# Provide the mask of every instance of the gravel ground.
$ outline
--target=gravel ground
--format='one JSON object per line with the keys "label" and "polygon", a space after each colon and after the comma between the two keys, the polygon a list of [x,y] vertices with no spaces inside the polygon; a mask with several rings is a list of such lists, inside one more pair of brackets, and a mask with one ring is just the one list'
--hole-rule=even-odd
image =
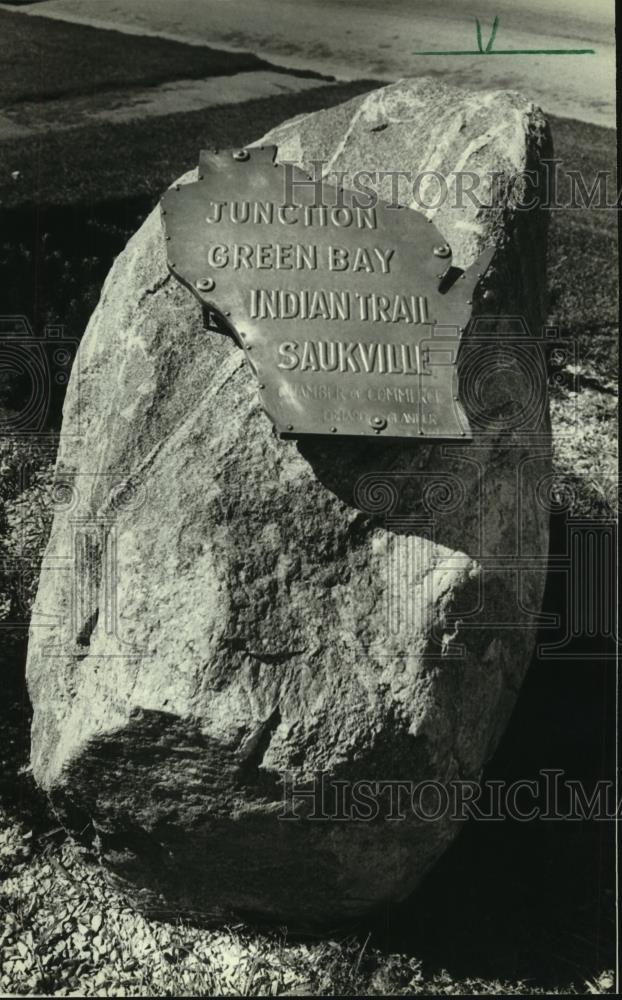
{"label": "gravel ground", "polygon": [[125,900],[109,886],[101,871],[69,843],[54,844],[54,831],[34,845],[32,831],[0,812],[0,908],[5,917],[0,934],[0,990],[19,995],[78,996],[385,996],[469,994],[482,995],[549,995],[553,993],[605,993],[613,990],[613,972],[606,971],[579,987],[571,984],[562,990],[542,990],[527,982],[469,979],[458,981],[444,971],[426,975],[418,959],[401,954],[386,956],[355,938],[312,943],[289,942],[284,934],[261,935],[242,926],[216,930],[148,920],[130,908]]}

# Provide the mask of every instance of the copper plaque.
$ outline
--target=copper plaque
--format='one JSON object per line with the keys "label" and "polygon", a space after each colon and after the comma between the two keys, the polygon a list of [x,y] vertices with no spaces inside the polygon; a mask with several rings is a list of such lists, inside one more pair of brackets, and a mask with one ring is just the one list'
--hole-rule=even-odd
{"label": "copper plaque", "polygon": [[281,435],[328,434],[404,437],[469,438],[472,434],[458,398],[456,363],[461,334],[470,318],[474,287],[491,260],[492,249],[445,288],[443,276],[452,274],[450,249],[434,226],[415,210],[391,208],[381,202],[371,208],[358,208],[335,187],[323,182],[321,200],[315,186],[298,170],[294,201],[286,205],[285,168],[275,162],[276,147],[201,153],[198,182],[172,187],[161,201],[170,270],[211,311],[218,312],[241,347],[257,379],[262,405]]}

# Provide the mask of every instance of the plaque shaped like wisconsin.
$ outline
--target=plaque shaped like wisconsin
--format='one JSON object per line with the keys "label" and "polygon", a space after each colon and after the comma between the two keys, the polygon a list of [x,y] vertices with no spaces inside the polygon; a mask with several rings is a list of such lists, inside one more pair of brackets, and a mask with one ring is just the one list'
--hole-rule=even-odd
{"label": "plaque shaped like wisconsin", "polygon": [[490,249],[464,274],[451,267],[451,253],[437,229],[417,211],[380,204],[360,208],[351,193],[322,182],[320,186],[294,167],[288,200],[285,167],[274,162],[276,146],[238,151],[202,152],[197,182],[170,188],[161,201],[170,270],[209,310],[218,312],[244,351],[258,382],[262,405],[281,435],[334,434],[403,437],[471,438],[471,431],[460,403],[456,364],[461,335],[471,316],[474,289],[493,256]]}

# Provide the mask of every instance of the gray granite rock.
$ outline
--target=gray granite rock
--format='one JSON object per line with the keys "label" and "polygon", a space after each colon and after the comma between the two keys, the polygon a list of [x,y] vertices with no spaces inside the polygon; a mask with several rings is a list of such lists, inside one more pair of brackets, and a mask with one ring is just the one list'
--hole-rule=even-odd
{"label": "gray granite rock", "polygon": [[[197,301],[167,273],[161,221],[154,211],[114,264],[84,339],[66,402],[56,476],[66,501],[56,512],[34,611],[27,679],[34,707],[32,763],[36,779],[72,831],[92,834],[102,857],[145,908],[215,917],[250,914],[303,928],[332,923],[409,894],[461,827],[447,815],[429,822],[407,809],[403,820],[283,820],[283,778],[317,790],[317,781],[442,782],[477,778],[503,731],[531,656],[546,570],[548,513],[538,490],[549,469],[548,416],[545,408],[532,435],[503,431],[503,417],[516,402],[516,380],[500,372],[492,393],[499,430],[463,445],[324,440],[279,441],[274,437],[239,349],[226,337],[205,331]],[[494,240],[499,247],[488,283],[498,313],[522,313],[536,326],[544,319],[546,220],[536,213],[514,211],[510,191],[518,176],[551,152],[548,128],[539,110],[514,93],[459,93],[432,80],[402,81],[337,107],[285,123],[262,141],[278,144],[280,160],[325,158],[335,169],[501,171],[491,209],[442,207],[433,218],[464,267]],[[375,797],[386,814],[387,795]]]}

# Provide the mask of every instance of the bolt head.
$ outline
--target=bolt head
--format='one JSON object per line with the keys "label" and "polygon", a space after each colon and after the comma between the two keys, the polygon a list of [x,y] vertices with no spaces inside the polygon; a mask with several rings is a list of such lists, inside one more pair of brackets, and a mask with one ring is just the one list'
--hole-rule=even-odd
{"label": "bolt head", "polygon": [[447,244],[442,245],[434,246],[433,251],[434,255],[440,258],[446,258],[451,256],[451,247]]}
{"label": "bolt head", "polygon": [[387,420],[381,416],[373,416],[370,421],[371,426],[376,430],[381,430],[385,428],[387,424]]}
{"label": "bolt head", "polygon": [[197,281],[196,284],[196,288],[200,291],[206,292],[211,290],[215,287],[215,283],[213,279],[209,278],[205,278]]}
{"label": "bolt head", "polygon": [[483,300],[486,302],[490,302],[494,301],[495,297],[495,293],[491,290],[489,289],[484,292],[483,296]]}
{"label": "bolt head", "polygon": [[240,162],[246,161],[250,158],[250,154],[246,149],[241,149],[233,152],[233,159]]}

